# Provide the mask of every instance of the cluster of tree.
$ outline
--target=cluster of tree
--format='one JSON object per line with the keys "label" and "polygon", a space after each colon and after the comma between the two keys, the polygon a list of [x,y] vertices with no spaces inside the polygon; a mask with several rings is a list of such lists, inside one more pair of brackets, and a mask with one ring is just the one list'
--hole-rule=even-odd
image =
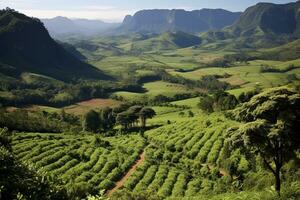
{"label": "cluster of tree", "polygon": [[238,99],[240,103],[244,103],[249,101],[252,97],[260,93],[261,91],[262,90],[258,88],[252,91],[244,92],[242,92],[238,97]]}
{"label": "cluster of tree", "polygon": [[194,114],[190,109],[187,113],[183,112],[182,110],[179,114],[180,118],[181,117],[185,116],[187,114],[188,117],[194,117]]}
{"label": "cluster of tree", "polygon": [[5,111],[5,109],[0,109],[0,127],[6,127],[10,130],[20,131],[33,132],[62,132],[66,130],[75,129],[80,126],[80,122],[79,118],[71,114],[65,113],[63,109],[61,113],[49,113],[45,111],[39,112],[32,112],[22,109],[18,109],[14,111],[10,112]]}
{"label": "cluster of tree", "polygon": [[271,66],[267,65],[262,65],[260,69],[260,72],[263,73],[269,73],[267,72],[276,73],[285,73],[294,69],[300,68],[292,64],[290,65],[287,67],[283,69],[275,68]]}
{"label": "cluster of tree", "polygon": [[220,91],[210,95],[202,96],[198,105],[199,108],[207,112],[221,111],[225,110],[229,110],[235,108],[238,103],[239,103],[236,97],[235,96],[228,93],[226,92]]}
{"label": "cluster of tree", "polygon": [[90,110],[89,112],[85,114],[82,125],[84,131],[88,131],[96,133],[96,132],[105,131],[109,130],[113,128],[116,122],[116,114],[113,109],[107,107],[102,109],[98,112],[94,110]]}
{"label": "cluster of tree", "polygon": [[112,129],[116,125],[121,125],[123,129],[126,131],[139,125],[139,122],[142,129],[146,127],[146,123],[147,119],[154,117],[156,115],[155,111],[151,108],[140,106],[134,106],[128,107],[128,105],[123,105],[114,109],[110,108],[104,108],[98,112],[94,110],[90,110],[84,117],[83,124],[83,128],[85,131],[96,132],[107,131]]}
{"label": "cluster of tree", "polygon": [[49,181],[48,177],[37,173],[33,168],[20,163],[15,159],[12,151],[11,140],[11,133],[5,128],[0,130],[0,199],[44,199],[48,200],[53,199],[70,199],[65,189],[61,187],[57,184]]}
{"label": "cluster of tree", "polygon": [[243,62],[244,63],[248,64],[248,61],[255,60],[256,58],[246,53],[242,52],[243,53],[231,54],[226,55],[222,58],[218,59],[216,59],[206,65],[208,67],[220,67],[224,68],[229,67],[233,65],[238,62],[241,63]]}
{"label": "cluster of tree", "polygon": [[151,108],[139,106],[132,106],[127,110],[122,112],[117,115],[116,120],[117,124],[121,125],[125,130],[127,130],[134,127],[134,126],[138,126],[138,125],[140,121],[140,126],[141,128],[145,128],[147,119],[151,119],[152,118],[156,115],[155,111]]}
{"label": "cluster of tree", "polygon": [[187,79],[183,77],[178,75],[174,76],[170,75],[170,74],[163,70],[164,71],[159,71],[158,75],[159,73],[160,75],[162,80],[167,82],[185,85],[186,86],[189,88],[200,88],[205,90],[212,91],[225,90],[231,88],[231,87],[228,83],[222,82],[217,79],[220,77],[213,75],[207,75],[200,78],[202,79],[198,80],[193,80]]}

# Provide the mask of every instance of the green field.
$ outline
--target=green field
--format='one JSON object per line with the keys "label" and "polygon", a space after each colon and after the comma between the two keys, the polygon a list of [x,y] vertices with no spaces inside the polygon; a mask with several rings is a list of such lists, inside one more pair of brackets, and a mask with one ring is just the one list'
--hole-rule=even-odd
{"label": "green field", "polygon": [[168,97],[172,97],[177,94],[191,93],[194,90],[190,90],[186,87],[184,85],[171,83],[160,81],[157,81],[153,82],[145,83],[142,87],[146,89],[146,92],[144,93],[123,92],[115,92],[114,95],[123,97],[124,99],[129,100],[139,99],[147,97],[151,97],[149,98],[159,95],[163,95]]}

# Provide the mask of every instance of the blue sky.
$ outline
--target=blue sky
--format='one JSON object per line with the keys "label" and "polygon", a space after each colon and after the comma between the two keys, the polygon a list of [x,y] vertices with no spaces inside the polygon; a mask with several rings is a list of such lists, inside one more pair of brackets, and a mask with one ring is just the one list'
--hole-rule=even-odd
{"label": "blue sky", "polygon": [[164,8],[171,9],[173,8],[191,10],[205,8],[221,8],[233,11],[243,11],[248,7],[262,1],[276,3],[281,3],[296,2],[289,0],[237,0],[0,0],[0,8],[10,7],[31,16],[42,18],[49,18],[57,16],[64,16],[72,18],[78,18],[101,19],[108,21],[122,21],[125,15],[129,14],[133,14],[137,11],[143,9]]}

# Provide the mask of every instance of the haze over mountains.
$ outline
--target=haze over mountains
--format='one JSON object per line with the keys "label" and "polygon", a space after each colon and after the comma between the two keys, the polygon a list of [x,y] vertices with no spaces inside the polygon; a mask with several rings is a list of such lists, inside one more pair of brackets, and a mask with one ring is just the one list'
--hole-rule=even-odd
{"label": "haze over mountains", "polygon": [[122,23],[106,23],[100,20],[74,19],[69,19],[65,17],[57,17],[50,19],[41,19],[45,26],[53,37],[57,37],[68,34],[77,34],[85,36],[91,36],[99,34],[112,35],[116,35],[132,33],[158,33],[180,31],[191,33],[198,33],[211,30],[221,29],[232,24],[237,20],[241,13],[239,12],[232,12],[221,9],[205,9],[190,11],[175,9],[171,10],[163,9],[156,9],[152,10],[143,10],[139,11],[132,16],[127,14]]}
{"label": "haze over mountains", "polygon": [[206,33],[201,36],[203,41],[212,42],[219,40],[224,40],[232,38],[239,40],[239,43],[246,44],[250,43],[254,46],[272,46],[271,43],[278,44],[282,44],[297,39],[300,34],[300,13],[299,15],[300,1],[299,2],[284,4],[260,3],[251,7],[242,12],[232,12],[221,9],[205,9],[190,11],[175,9],[171,10],[163,9],[143,10],[136,12],[133,16],[128,15],[124,18],[123,22],[119,24],[113,23],[108,23],[98,20],[93,20],[79,19],[73,20],[63,17],[58,17],[51,19],[42,19],[45,26],[53,37],[59,38],[59,36],[72,34],[77,35],[89,36],[104,35],[127,35],[132,33],[147,34],[160,34],[166,32],[183,32],[193,34]]}
{"label": "haze over mountains", "polygon": [[47,29],[52,36],[56,37],[63,36],[69,34],[76,34],[84,36],[91,36],[99,34],[111,29],[115,28],[121,24],[117,23],[107,23],[100,20],[77,19],[71,19],[64,17],[59,16],[54,18],[48,19],[41,19]]}

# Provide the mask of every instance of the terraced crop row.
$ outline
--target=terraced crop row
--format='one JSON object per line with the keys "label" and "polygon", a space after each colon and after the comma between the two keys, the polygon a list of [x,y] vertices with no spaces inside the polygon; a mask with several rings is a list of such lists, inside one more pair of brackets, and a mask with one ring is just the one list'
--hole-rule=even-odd
{"label": "terraced crop row", "polygon": [[214,118],[177,123],[146,132],[146,136],[148,137],[150,144],[146,149],[146,160],[144,164],[137,168],[136,172],[126,181],[124,187],[137,193],[145,191],[164,197],[174,197],[193,196],[206,189],[211,187],[209,174],[214,172],[208,168],[217,166],[217,161],[223,148],[224,140],[227,135],[227,129],[232,126],[233,122],[216,117]]}
{"label": "terraced crop row", "polygon": [[[43,134],[36,134],[32,133],[28,134],[22,133],[14,136],[13,145],[13,149],[16,156],[20,161],[25,161],[33,164],[38,169],[44,171],[58,179],[62,180],[67,187],[73,187],[77,185],[85,185],[85,187],[89,193],[98,192],[103,189],[109,189],[113,187],[116,181],[120,179],[135,162],[144,146],[144,141],[139,135],[121,136],[110,138],[99,138],[99,136],[83,136],[65,135]],[[99,140],[108,142],[99,142]]]}

